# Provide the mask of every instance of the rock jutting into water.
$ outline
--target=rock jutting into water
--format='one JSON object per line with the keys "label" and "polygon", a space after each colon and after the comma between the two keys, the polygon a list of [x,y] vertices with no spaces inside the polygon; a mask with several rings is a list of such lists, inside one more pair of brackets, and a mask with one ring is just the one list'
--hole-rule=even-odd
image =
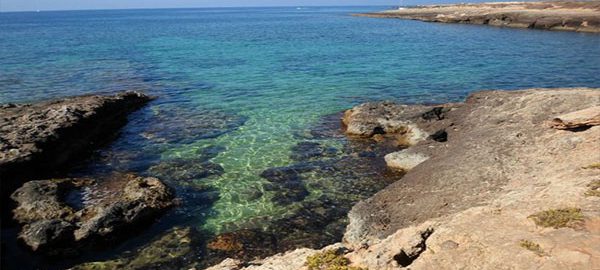
{"label": "rock jutting into water", "polygon": [[17,202],[17,208],[13,210],[14,219],[24,225],[19,235],[22,240],[35,251],[42,251],[53,254],[59,254],[64,251],[75,252],[77,247],[89,242],[108,241],[133,226],[157,216],[165,210],[173,205],[173,192],[157,178],[145,178],[129,174],[116,174],[108,178],[97,181],[90,179],[64,179],[29,181],[11,195],[12,199]]}
{"label": "rock jutting into water", "polygon": [[[427,134],[444,129],[448,134],[448,141],[442,142],[430,138],[418,141],[392,158],[410,165],[404,177],[354,206],[348,215],[350,222],[346,228],[343,242],[318,250],[304,248],[249,262],[228,260],[212,269],[284,269],[293,263],[296,270],[307,266],[307,257],[332,249],[345,251],[340,253],[350,266],[368,269],[396,269],[407,266],[411,269],[497,268],[531,269],[593,269],[600,257],[600,232],[597,228],[600,210],[597,197],[588,195],[598,176],[597,165],[600,161],[600,125],[595,124],[595,118],[600,112],[597,104],[600,99],[600,89],[572,88],[568,89],[533,89],[517,91],[485,91],[471,94],[464,103],[421,108],[403,116],[388,114],[390,105],[384,103],[357,106],[350,113],[366,106],[381,111],[379,116],[367,114],[353,119],[362,125],[365,131],[374,130],[382,124],[381,120],[396,119],[398,123],[410,123]],[[556,119],[562,119],[561,124],[582,123],[586,128],[556,129]],[[427,158],[415,159],[416,154]],[[378,135],[367,132],[366,136]],[[388,130],[398,130],[392,126]]]}
{"label": "rock jutting into water", "polygon": [[600,33],[600,3],[596,1],[553,1],[549,2],[510,2],[463,4],[437,5],[411,7],[374,13],[355,14],[361,16],[380,18],[395,18],[419,20],[429,22],[476,24],[509,27],[556,30]]}
{"label": "rock jutting into water", "polygon": [[8,104],[0,106],[0,184],[2,188],[2,197],[7,198],[10,193],[24,182],[31,179],[43,179],[68,169],[85,157],[87,153],[106,143],[117,134],[118,129],[126,123],[128,114],[146,104],[151,98],[143,94],[135,92],[128,92],[111,96],[82,96],[53,101],[30,104]]}

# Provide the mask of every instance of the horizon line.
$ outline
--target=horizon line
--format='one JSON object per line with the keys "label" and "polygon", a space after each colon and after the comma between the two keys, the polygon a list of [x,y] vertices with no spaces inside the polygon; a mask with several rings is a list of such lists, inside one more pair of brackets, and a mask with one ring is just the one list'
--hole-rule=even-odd
{"label": "horizon line", "polygon": [[192,7],[142,7],[120,8],[97,8],[75,9],[48,9],[26,10],[0,10],[0,13],[26,13],[49,12],[72,11],[105,11],[128,10],[154,10],[177,9],[207,9],[230,8],[269,8],[292,7],[302,8],[307,7],[374,7],[395,6],[390,4],[391,5],[288,5],[266,6],[224,6],[214,6]]}

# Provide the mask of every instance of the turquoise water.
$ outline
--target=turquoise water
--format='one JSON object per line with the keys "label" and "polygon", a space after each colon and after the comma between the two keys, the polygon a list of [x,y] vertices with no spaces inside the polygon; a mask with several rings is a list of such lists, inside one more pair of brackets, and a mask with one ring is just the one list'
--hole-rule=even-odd
{"label": "turquoise water", "polygon": [[[24,13],[0,13],[0,103],[33,101],[90,93],[108,93],[125,90],[140,90],[160,97],[146,108],[132,115],[130,123],[116,142],[98,153],[92,162],[81,165],[74,175],[94,175],[116,170],[163,176],[177,191],[184,204],[162,219],[156,227],[167,229],[176,225],[190,225],[211,235],[247,228],[266,228],[275,221],[294,214],[308,202],[313,202],[325,195],[339,204],[354,202],[375,191],[367,189],[354,197],[339,194],[355,192],[331,182],[339,176],[320,172],[302,176],[308,193],[285,203],[279,202],[280,187],[275,188],[261,173],[270,168],[298,164],[291,156],[294,147],[303,142],[318,142],[320,146],[341,152],[348,142],[337,136],[318,138],[312,135],[325,117],[364,101],[390,99],[406,103],[436,103],[462,100],[469,92],[482,89],[514,89],[536,87],[600,86],[600,36],[591,34],[507,29],[480,26],[437,24],[398,20],[351,17],[350,13],[379,10],[383,7],[321,7],[317,8],[255,8],[88,11]],[[179,172],[168,171],[169,162],[183,164]],[[119,254],[101,255],[110,259]],[[326,162],[336,156],[321,158]],[[205,173],[207,166],[215,170]]]}

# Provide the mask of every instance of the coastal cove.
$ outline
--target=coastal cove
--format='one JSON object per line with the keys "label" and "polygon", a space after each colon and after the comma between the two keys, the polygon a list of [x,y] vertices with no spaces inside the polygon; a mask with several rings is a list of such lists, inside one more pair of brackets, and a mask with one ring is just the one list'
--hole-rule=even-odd
{"label": "coastal cove", "polygon": [[[196,264],[199,270],[229,257],[248,260],[302,247],[317,249],[341,241],[348,222],[347,214],[355,204],[372,196],[392,183],[402,181],[403,173],[386,168],[384,156],[407,145],[380,143],[344,135],[343,111],[365,102],[389,100],[404,104],[437,104],[461,102],[474,91],[489,89],[510,90],[547,87],[552,88],[585,87],[591,98],[600,86],[600,35],[594,34],[498,28],[471,25],[433,24],[416,21],[354,17],[350,14],[381,11],[382,7],[296,7],[290,8],[237,8],[44,12],[34,13],[0,13],[0,104],[40,102],[90,94],[111,95],[125,91],[138,91],[153,97],[129,112],[128,121],[109,142],[72,166],[62,177],[112,179],[113,173],[131,173],[145,177],[156,177],[172,188],[177,199],[153,222],[135,229],[130,237],[113,245],[85,249],[79,254],[62,259],[33,254],[17,240],[18,226],[2,221],[2,269],[62,269],[70,267],[154,267],[178,269]],[[85,192],[66,199],[78,210],[95,202]],[[154,258],[167,250],[176,258]],[[364,203],[361,211],[371,210]],[[561,113],[570,112],[561,106]]]}

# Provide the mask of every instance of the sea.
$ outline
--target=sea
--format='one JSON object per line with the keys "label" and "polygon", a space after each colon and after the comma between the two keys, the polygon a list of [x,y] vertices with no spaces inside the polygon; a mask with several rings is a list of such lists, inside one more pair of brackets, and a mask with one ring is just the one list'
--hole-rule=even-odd
{"label": "sea", "polygon": [[[254,258],[302,246],[319,247],[341,240],[347,213],[353,205],[402,177],[391,173],[377,174],[382,156],[367,143],[351,141],[341,134],[340,112],[364,102],[389,100],[409,104],[431,104],[462,101],[473,91],[557,87],[600,87],[600,35],[471,25],[430,23],[408,20],[356,17],[351,14],[384,10],[392,7],[374,6],[370,7],[300,7],[165,9],[20,12],[0,13],[0,103],[27,103],[87,94],[109,94],[125,91],[141,91],[157,98],[141,110],[133,113],[115,141],[99,150],[89,159],[77,164],[69,176],[105,177],[116,172],[129,172],[161,178],[176,191],[180,204],[150,224],[140,225],[130,237],[61,257],[32,253],[14,237],[19,227],[5,222],[2,231],[2,269],[63,269],[93,262],[95,266],[118,262],[122,268],[177,269],[208,266],[226,257]],[[190,248],[173,252],[163,237],[183,228],[194,231],[196,241],[184,241]],[[243,251],[215,248],[214,239],[220,235],[233,235],[244,246]],[[90,195],[82,192],[72,205],[85,206]],[[149,255],[153,249],[174,255],[167,258]]]}

